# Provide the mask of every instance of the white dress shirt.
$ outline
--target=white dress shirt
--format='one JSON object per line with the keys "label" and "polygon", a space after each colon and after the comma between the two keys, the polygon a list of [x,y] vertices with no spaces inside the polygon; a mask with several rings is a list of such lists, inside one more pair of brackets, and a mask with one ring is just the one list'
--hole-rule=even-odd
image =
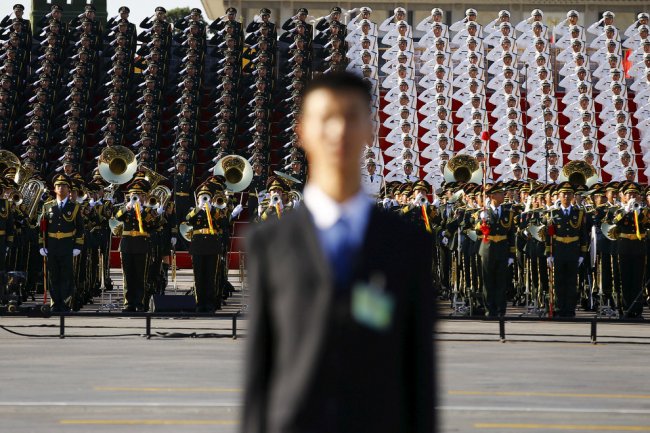
{"label": "white dress shirt", "polygon": [[353,197],[342,203],[338,203],[326,194],[321,188],[314,184],[308,183],[305,187],[303,194],[304,199],[304,203],[311,215],[317,230],[321,245],[328,255],[336,246],[332,244],[331,239],[326,235],[328,230],[332,228],[340,218],[344,218],[348,225],[350,241],[353,245],[358,246],[362,244],[365,237],[371,209],[371,202],[364,192],[362,188]]}

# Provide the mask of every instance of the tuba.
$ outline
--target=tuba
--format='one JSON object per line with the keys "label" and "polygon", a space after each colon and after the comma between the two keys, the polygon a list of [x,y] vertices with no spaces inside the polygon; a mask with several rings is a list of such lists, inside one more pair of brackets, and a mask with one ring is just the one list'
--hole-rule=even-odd
{"label": "tuba", "polygon": [[18,172],[21,167],[21,163],[18,157],[13,153],[7,150],[0,150],[0,172],[4,172],[6,169],[13,168]]}
{"label": "tuba", "polygon": [[123,146],[109,146],[104,149],[99,156],[98,165],[99,172],[103,179],[112,184],[122,185],[130,181],[137,170],[137,161],[133,152],[129,149]]}
{"label": "tuba", "polygon": [[580,160],[576,160],[570,162],[562,168],[559,180],[561,182],[569,181],[574,186],[585,186],[589,187],[595,183],[597,183],[599,179],[595,169],[591,165],[584,161]]}
{"label": "tuba", "polygon": [[468,155],[456,155],[449,160],[444,169],[444,179],[446,183],[454,182],[473,183],[480,184],[482,180],[483,174],[479,163],[477,159]]}
{"label": "tuba", "polygon": [[216,165],[213,170],[213,175],[217,176],[218,175],[224,176],[226,180],[226,188],[233,192],[239,192],[245,190],[252,180],[253,172],[251,165],[245,158],[237,155],[227,155],[217,161]]}
{"label": "tuba", "polygon": [[[144,174],[144,178],[151,186],[152,192],[159,183],[167,179],[167,178],[151,169],[143,165],[139,168]],[[171,195],[171,190],[170,193]]]}
{"label": "tuba", "polygon": [[25,206],[27,215],[30,220],[35,220],[37,215],[42,196],[47,189],[45,184],[43,181],[36,179],[30,179],[25,181],[21,188],[20,192],[23,198],[23,203]]}
{"label": "tuba", "polygon": [[[156,185],[150,192],[148,201],[147,205],[151,207],[156,207],[161,206],[165,208],[171,197],[172,192],[167,186],[161,185]],[[157,175],[161,177],[163,176]]]}

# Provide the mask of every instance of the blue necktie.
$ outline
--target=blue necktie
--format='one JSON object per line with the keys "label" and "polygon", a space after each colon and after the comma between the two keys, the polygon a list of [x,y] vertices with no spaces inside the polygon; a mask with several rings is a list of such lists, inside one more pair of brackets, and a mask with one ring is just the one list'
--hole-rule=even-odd
{"label": "blue necktie", "polygon": [[349,223],[343,218],[340,218],[328,231],[327,235],[331,242],[328,253],[334,281],[337,287],[342,287],[347,283],[350,276],[351,268],[351,261],[353,257],[354,246],[351,240]]}

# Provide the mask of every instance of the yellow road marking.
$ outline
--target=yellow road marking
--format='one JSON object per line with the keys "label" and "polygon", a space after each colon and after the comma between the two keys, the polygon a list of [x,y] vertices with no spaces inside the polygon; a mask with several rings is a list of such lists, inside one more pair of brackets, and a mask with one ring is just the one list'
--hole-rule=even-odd
{"label": "yellow road marking", "polygon": [[93,389],[97,391],[132,392],[186,392],[190,393],[194,392],[201,393],[238,393],[243,391],[242,389],[234,388],[220,388],[198,387],[104,387],[98,386]]}
{"label": "yellow road marking", "polygon": [[577,431],[597,431],[640,432],[650,432],[650,426],[637,426],[615,425],[579,425],[557,424],[528,424],[506,423],[478,423],[473,425],[475,429],[527,429],[532,430],[539,429],[554,430]]}
{"label": "yellow road marking", "polygon": [[497,396],[520,397],[554,397],[577,398],[613,399],[650,399],[650,395],[638,394],[615,394],[593,393],[573,393],[551,392],[496,392],[474,391],[468,391],[452,390],[447,392],[450,395],[473,396]]}
{"label": "yellow road marking", "polygon": [[128,419],[104,420],[100,419],[76,420],[64,420],[59,420],[59,424],[72,425],[236,425],[240,423],[235,420],[176,420],[154,419],[144,419],[140,420],[136,419]]}

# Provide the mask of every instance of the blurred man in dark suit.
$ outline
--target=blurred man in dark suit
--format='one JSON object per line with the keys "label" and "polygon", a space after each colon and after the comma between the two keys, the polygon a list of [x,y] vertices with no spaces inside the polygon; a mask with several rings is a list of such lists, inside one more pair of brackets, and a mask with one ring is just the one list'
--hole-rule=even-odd
{"label": "blurred man in dark suit", "polygon": [[362,190],[359,162],[363,146],[372,140],[369,91],[361,78],[345,73],[335,73],[312,80],[305,89],[298,127],[298,133],[309,162],[310,179],[304,190],[304,205],[280,219],[263,223],[248,236],[249,274],[252,296],[242,430],[246,433],[262,432],[357,433],[433,432],[434,428],[433,288],[431,282],[431,255],[429,234],[392,214],[374,207]]}

